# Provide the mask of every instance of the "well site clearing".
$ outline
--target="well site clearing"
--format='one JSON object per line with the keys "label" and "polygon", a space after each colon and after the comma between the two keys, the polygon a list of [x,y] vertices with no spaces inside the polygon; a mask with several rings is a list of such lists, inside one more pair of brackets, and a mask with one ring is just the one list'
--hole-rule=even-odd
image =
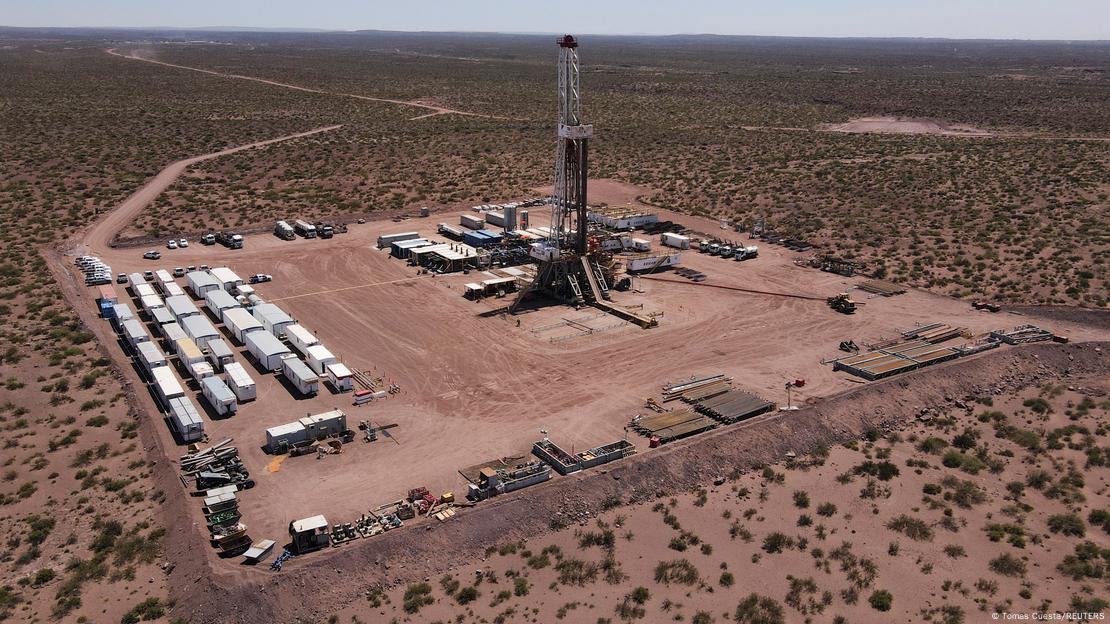
{"label": "well site clearing", "polygon": [[599,466],[715,429],[773,418],[789,423],[791,408],[882,378],[946,362],[1022,342],[1107,339],[1105,330],[1059,322],[1042,328],[988,303],[976,305],[875,280],[850,262],[802,241],[782,239],[760,225],[742,230],[731,224],[676,214],[635,200],[647,190],[600,180],[586,202],[586,147],[593,130],[578,119],[576,42],[560,40],[562,82],[556,185],[536,199],[520,198],[493,205],[421,210],[407,217],[346,224],[311,224],[292,218],[275,223],[273,232],[243,236],[226,231],[155,250],[110,247],[109,241],[128,216],[115,213],[86,232],[73,254],[104,320],[97,332],[124,367],[150,417],[166,422],[158,430],[167,460],[180,464],[183,490],[196,499],[189,518],[211,536],[212,554],[256,563],[283,549],[272,563],[278,568],[290,557],[403,528],[405,524],[454,521],[488,498]]}

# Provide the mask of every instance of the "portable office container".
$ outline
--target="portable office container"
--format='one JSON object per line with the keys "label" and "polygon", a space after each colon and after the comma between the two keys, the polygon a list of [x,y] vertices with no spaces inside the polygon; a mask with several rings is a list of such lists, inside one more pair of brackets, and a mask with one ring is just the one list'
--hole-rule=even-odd
{"label": "portable office container", "polygon": [[185,331],[201,349],[206,349],[209,342],[215,339],[219,338],[219,333],[211,323],[203,316],[198,314],[180,319],[179,323]]}
{"label": "portable office container", "polygon": [[211,275],[219,282],[221,288],[228,292],[233,292],[238,286],[245,282],[233,271],[226,267],[218,267],[210,270]]}
{"label": "portable office container", "polygon": [[245,342],[248,349],[264,370],[275,371],[282,369],[282,357],[290,353],[288,348],[277,338],[273,334],[263,331],[253,331],[245,335]]}
{"label": "portable office container", "polygon": [[163,327],[168,324],[177,322],[171,311],[165,308],[156,308],[150,312],[150,316],[158,332],[161,333]]}
{"label": "portable office container", "polygon": [[478,217],[471,215],[462,215],[460,218],[460,225],[461,225],[472,230],[477,230],[483,228],[485,224],[484,220]]}
{"label": "portable office container", "polygon": [[310,347],[306,350],[306,359],[309,366],[319,375],[324,375],[324,370],[326,365],[337,362],[337,358],[323,345],[318,344]]}
{"label": "portable office container", "polygon": [[272,453],[282,452],[283,447],[291,446],[302,443],[306,440],[306,427],[298,421],[296,421],[266,429],[266,450]]}
{"label": "portable office container", "polygon": [[122,323],[122,332],[128,344],[134,347],[143,342],[149,341],[150,337],[144,325],[138,319],[131,319]]}
{"label": "portable office container", "polygon": [[240,284],[236,289],[236,294],[239,296],[247,297],[255,293],[254,287],[248,284]]}
{"label": "portable office container", "polygon": [[165,307],[163,299],[159,296],[154,294],[141,297],[140,302],[141,308],[148,313],[155,309]]}
{"label": "portable office container", "polygon": [[190,298],[185,295],[167,297],[165,301],[165,306],[180,324],[184,318],[199,314],[199,311]]}
{"label": "portable office container", "polygon": [[337,436],[347,429],[346,418],[346,414],[341,410],[336,410],[314,415],[299,419],[299,422],[305,427],[307,439],[319,439],[330,436]]}
{"label": "portable office container", "polygon": [[344,364],[336,362],[326,365],[325,369],[327,378],[329,382],[336,391],[344,392],[353,390],[354,384],[353,376],[351,372]]}
{"label": "portable office container", "polygon": [[201,439],[204,434],[203,422],[194,404],[186,397],[182,396],[168,400],[168,416],[171,426],[183,442],[193,442]]}
{"label": "portable office container", "polygon": [[151,372],[154,382],[153,384],[157,395],[164,405],[168,406],[168,402],[174,398],[181,397],[185,394],[184,390],[170,366],[156,367]]}
{"label": "portable office container", "polygon": [[413,238],[395,242],[391,244],[391,255],[398,258],[404,259],[408,257],[408,251],[415,247],[426,246],[432,244],[424,238]]}
{"label": "portable office container", "polygon": [[237,401],[235,396],[219,377],[211,376],[204,378],[201,382],[202,394],[217,414],[222,416],[235,414],[237,410]]}
{"label": "portable office container", "polygon": [[214,289],[205,294],[205,305],[212,317],[217,320],[222,320],[222,311],[230,308],[239,307],[239,303],[233,295],[221,289]]}
{"label": "portable office container", "polygon": [[663,245],[679,249],[690,249],[690,241],[689,237],[679,234],[668,232],[662,234],[661,241]]}
{"label": "portable office container", "polygon": [[164,269],[159,269],[155,271],[155,283],[158,289],[164,293],[165,293],[165,285],[174,282],[174,277],[170,272]]}
{"label": "portable office container", "polygon": [[207,342],[208,358],[217,371],[222,371],[227,363],[234,362],[235,360],[233,351],[222,338],[217,338]]}
{"label": "portable office container", "polygon": [[672,253],[670,254],[637,258],[628,261],[627,270],[631,272],[645,271],[650,269],[677,266],[680,262],[680,253]]}
{"label": "portable office container", "polygon": [[262,327],[275,336],[280,336],[285,332],[285,328],[297,322],[276,305],[271,303],[261,303],[253,307],[251,311],[252,315],[262,324]]}
{"label": "portable office container", "polygon": [[306,350],[310,347],[319,343],[318,339],[314,336],[312,332],[299,324],[294,324],[285,327],[285,332],[286,338],[293,347],[301,353],[307,355]]}
{"label": "portable office container", "polygon": [[312,395],[317,393],[319,388],[319,379],[318,375],[295,355],[289,354],[281,360],[282,373],[303,395]]}
{"label": "portable office container", "polygon": [[133,272],[128,277],[129,284],[128,285],[134,295],[138,295],[136,289],[139,284],[144,284],[145,280],[141,272]]}
{"label": "portable office container", "polygon": [[245,344],[247,334],[259,331],[264,331],[262,324],[247,310],[242,308],[237,307],[223,310],[223,320],[224,324],[235,340]]}
{"label": "portable office container", "polygon": [[202,361],[191,366],[191,373],[193,377],[197,382],[201,382],[205,379],[215,375],[215,371],[211,364],[206,361]]}
{"label": "portable office container", "polygon": [[193,271],[186,274],[186,282],[189,289],[193,293],[196,298],[203,298],[208,291],[215,289],[222,289],[222,283],[210,273],[206,271]]}
{"label": "portable office container", "polygon": [[233,362],[224,365],[224,378],[227,385],[235,395],[238,401],[241,402],[256,399],[256,387],[254,382],[245,369],[239,362]]}
{"label": "portable office container", "polygon": [[137,347],[138,360],[141,366],[150,374],[153,369],[167,365],[167,359],[158,346],[153,342],[146,341],[138,344]]}
{"label": "portable office container", "polygon": [[405,232],[401,233],[389,234],[379,236],[377,240],[377,246],[379,249],[387,247],[395,242],[419,238],[418,232]]}
{"label": "portable office container", "polygon": [[110,306],[118,303],[118,297],[113,285],[109,284],[101,284],[97,290],[97,300],[101,302],[109,304]]}
{"label": "portable office container", "polygon": [[169,350],[174,351],[176,350],[176,341],[184,338],[188,338],[188,336],[178,323],[174,322],[161,326],[161,331],[163,335],[165,342],[168,346]]}
{"label": "portable office container", "polygon": [[157,293],[152,285],[144,282],[133,287],[133,293],[140,299],[144,297],[157,295]]}
{"label": "portable office container", "polygon": [[194,365],[205,360],[204,355],[195,343],[191,338],[186,337],[175,340],[175,351],[179,359],[186,368],[191,372]]}
{"label": "portable office container", "polygon": [[118,332],[121,329],[122,323],[135,318],[135,314],[129,304],[125,303],[119,303],[113,306],[113,323]]}
{"label": "portable office container", "polygon": [[182,296],[186,295],[186,291],[181,286],[175,282],[170,282],[163,285],[163,292],[167,297],[174,296]]}

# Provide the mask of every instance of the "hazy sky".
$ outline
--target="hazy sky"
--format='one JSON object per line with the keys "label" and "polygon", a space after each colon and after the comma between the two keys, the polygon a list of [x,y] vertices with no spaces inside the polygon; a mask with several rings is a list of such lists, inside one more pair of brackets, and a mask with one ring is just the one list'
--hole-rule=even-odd
{"label": "hazy sky", "polygon": [[1110,39],[1110,0],[592,0],[576,3],[528,0],[434,0],[385,2],[369,0],[0,0],[0,24],[11,26],[99,26],[240,27],[531,32],[572,32],[582,34],[655,34],[700,33],[798,36],[898,36],[921,37],[1062,39]]}

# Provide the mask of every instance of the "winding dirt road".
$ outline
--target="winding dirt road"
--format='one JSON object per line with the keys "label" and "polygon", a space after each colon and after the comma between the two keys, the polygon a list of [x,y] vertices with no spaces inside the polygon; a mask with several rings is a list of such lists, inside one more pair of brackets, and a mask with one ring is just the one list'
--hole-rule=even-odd
{"label": "winding dirt road", "polygon": [[424,109],[431,112],[412,117],[410,121],[418,120],[442,114],[450,114],[500,120],[513,120],[512,118],[448,108],[420,102],[374,97],[357,94],[323,90],[270,80],[253,76],[234,74],[165,62],[142,57],[137,55],[135,51],[125,54],[113,48],[105,50],[108,54],[122,58],[155,64],[173,68],[187,70],[227,78],[245,80],[305,92],[342,97],[414,107]]}
{"label": "winding dirt road", "polygon": [[179,160],[168,165],[104,217],[92,224],[86,232],[78,235],[74,238],[81,243],[79,253],[87,253],[93,255],[104,255],[111,246],[112,238],[121,231],[149,204],[184,173],[187,168],[199,162],[247,150],[330,131],[340,128],[342,124],[313,129],[300,133],[233,147],[210,153]]}

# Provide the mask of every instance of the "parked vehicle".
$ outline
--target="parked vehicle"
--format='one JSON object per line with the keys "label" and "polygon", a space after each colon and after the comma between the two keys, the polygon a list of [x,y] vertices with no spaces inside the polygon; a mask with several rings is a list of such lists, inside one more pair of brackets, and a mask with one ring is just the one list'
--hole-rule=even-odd
{"label": "parked vehicle", "polygon": [[188,241],[184,238],[180,238],[177,243],[179,248],[187,248],[189,245]]}
{"label": "parked vehicle", "polygon": [[177,241],[173,239],[172,239],[168,241],[166,245],[168,249],[173,250],[177,248]]}
{"label": "parked vehicle", "polygon": [[239,249],[243,247],[243,238],[241,235],[228,232],[220,232],[215,235],[215,241],[231,249]]}
{"label": "parked vehicle", "polygon": [[263,283],[272,281],[272,275],[264,274],[255,274],[248,279],[251,284]]}
{"label": "parked vehicle", "polygon": [[149,250],[143,254],[144,259],[157,260],[161,259],[161,252],[154,250]]}
{"label": "parked vehicle", "polygon": [[207,234],[203,236],[202,235],[201,240],[202,244],[207,245],[214,245],[216,242],[216,236],[213,234]]}
{"label": "parked vehicle", "polygon": [[116,281],[117,283],[126,284],[128,281],[128,277],[126,273],[119,273],[117,276]]}
{"label": "parked vehicle", "polygon": [[304,238],[315,238],[317,235],[317,230],[315,226],[302,220],[296,220],[294,223],[294,229],[296,233]]}
{"label": "parked vehicle", "polygon": [[295,233],[293,227],[283,220],[280,220],[275,223],[274,235],[283,240],[291,240],[295,239]]}
{"label": "parked vehicle", "polygon": [[154,272],[152,271],[145,271],[143,275],[144,279],[149,282],[154,280]]}
{"label": "parked vehicle", "polygon": [[183,277],[185,274],[185,269],[182,267],[176,267],[173,271],[173,276],[176,277]]}

